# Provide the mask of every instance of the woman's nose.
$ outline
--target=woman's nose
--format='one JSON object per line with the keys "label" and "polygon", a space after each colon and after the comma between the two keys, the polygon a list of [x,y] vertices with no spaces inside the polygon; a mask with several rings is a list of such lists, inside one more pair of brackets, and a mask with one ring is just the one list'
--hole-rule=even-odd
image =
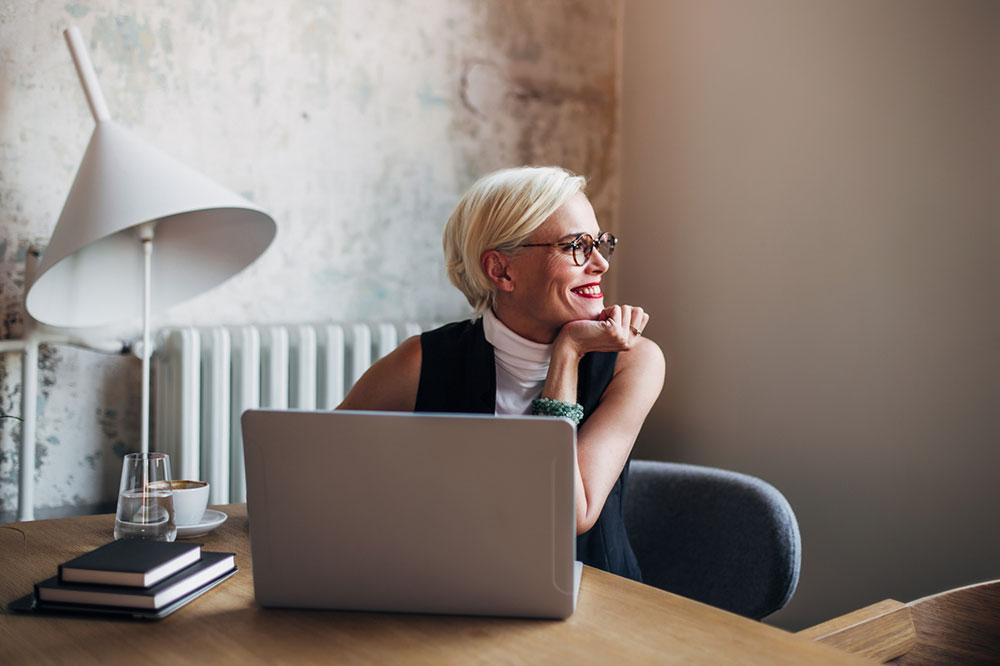
{"label": "woman's nose", "polygon": [[603,256],[599,250],[595,247],[592,251],[586,265],[587,272],[598,274],[606,272],[609,268],[609,261]]}

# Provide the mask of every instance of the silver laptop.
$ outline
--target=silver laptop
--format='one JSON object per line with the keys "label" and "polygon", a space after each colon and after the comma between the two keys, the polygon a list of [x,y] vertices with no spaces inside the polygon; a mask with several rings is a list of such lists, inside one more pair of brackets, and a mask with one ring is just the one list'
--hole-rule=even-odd
{"label": "silver laptop", "polygon": [[575,562],[574,468],[576,431],[566,419],[346,411],[326,412],[248,410],[242,420],[255,595],[261,606],[555,618],[569,617],[575,608],[582,566]]}

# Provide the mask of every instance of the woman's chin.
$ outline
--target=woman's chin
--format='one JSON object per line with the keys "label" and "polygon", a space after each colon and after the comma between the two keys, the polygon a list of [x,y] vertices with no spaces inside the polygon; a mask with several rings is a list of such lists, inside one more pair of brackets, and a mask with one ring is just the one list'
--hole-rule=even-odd
{"label": "woman's chin", "polygon": [[603,299],[590,299],[586,302],[578,305],[575,309],[579,314],[579,319],[596,319],[604,309],[604,300]]}

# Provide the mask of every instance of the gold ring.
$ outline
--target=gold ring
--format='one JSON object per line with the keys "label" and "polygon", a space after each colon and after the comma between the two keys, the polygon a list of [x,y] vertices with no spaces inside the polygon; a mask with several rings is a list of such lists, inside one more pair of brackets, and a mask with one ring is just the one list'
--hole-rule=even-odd
{"label": "gold ring", "polygon": [[637,336],[641,336],[641,331],[640,331],[635,327],[630,327],[632,334]]}

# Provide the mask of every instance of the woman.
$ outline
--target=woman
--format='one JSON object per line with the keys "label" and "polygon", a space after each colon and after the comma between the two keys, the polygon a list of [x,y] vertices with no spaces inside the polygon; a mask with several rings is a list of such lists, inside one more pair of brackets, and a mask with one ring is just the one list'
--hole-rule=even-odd
{"label": "woman", "polygon": [[482,318],[451,324],[409,339],[374,365],[358,381],[339,408],[402,411],[561,415],[578,422],[578,453],[576,479],[577,558],[587,564],[640,581],[641,574],[625,532],[622,509],[629,454],[645,418],[663,386],[665,362],[659,346],[641,335],[650,317],[639,307],[624,305],[605,306],[601,283],[617,239],[600,231],[593,209],[583,192],[585,179],[555,167],[522,167],[493,172],[476,182],[461,199],[443,231],[448,276]]}

